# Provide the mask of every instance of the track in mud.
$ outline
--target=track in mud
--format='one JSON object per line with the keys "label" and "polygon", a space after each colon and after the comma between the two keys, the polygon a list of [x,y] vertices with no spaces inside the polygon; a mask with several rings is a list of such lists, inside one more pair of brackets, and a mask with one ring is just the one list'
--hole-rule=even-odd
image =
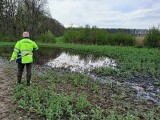
{"label": "track in mud", "polygon": [[14,87],[14,81],[12,79],[8,78],[5,72],[5,70],[6,66],[4,62],[0,57],[0,109],[1,107],[0,112],[0,120],[19,120],[21,118],[20,115],[17,115],[19,114],[14,112],[15,106],[13,103],[12,98],[11,100],[13,85]]}

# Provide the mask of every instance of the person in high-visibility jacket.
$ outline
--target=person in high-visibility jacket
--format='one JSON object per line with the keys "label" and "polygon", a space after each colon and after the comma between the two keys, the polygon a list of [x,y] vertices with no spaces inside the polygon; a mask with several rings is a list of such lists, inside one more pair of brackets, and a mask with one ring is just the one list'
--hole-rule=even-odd
{"label": "person in high-visibility jacket", "polygon": [[31,72],[33,60],[33,52],[34,48],[36,50],[38,50],[38,47],[36,43],[30,39],[29,40],[29,36],[30,36],[28,32],[23,32],[23,39],[22,39],[18,41],[17,42],[14,48],[14,50],[11,57],[10,61],[16,60],[16,61],[18,64],[17,82],[17,83],[21,83],[21,80],[23,72],[24,67],[26,66],[27,75],[26,73],[27,84],[29,87],[30,83],[31,77]]}

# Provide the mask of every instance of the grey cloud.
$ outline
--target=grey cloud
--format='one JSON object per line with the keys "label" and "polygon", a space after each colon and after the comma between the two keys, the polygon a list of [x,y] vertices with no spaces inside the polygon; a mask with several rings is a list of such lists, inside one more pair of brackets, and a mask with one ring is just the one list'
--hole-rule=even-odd
{"label": "grey cloud", "polygon": [[160,8],[160,0],[156,0],[156,2],[153,2],[153,0],[124,0],[115,0],[117,1],[109,0],[49,0],[49,6],[51,10],[52,16],[66,26],[73,24],[76,26],[83,26],[86,24],[95,25],[99,27],[125,27],[129,28],[131,27],[144,28],[148,28],[154,24],[159,24],[160,20],[160,12],[159,14]]}

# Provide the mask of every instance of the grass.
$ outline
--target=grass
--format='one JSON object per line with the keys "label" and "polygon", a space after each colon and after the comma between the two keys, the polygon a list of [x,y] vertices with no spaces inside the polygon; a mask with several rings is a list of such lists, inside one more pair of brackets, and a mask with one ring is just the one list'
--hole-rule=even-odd
{"label": "grass", "polygon": [[0,42],[0,47],[13,47],[15,44],[15,42]]}
{"label": "grass", "polygon": [[[0,42],[0,47],[14,47],[16,43],[17,42]],[[64,43],[63,38],[64,37],[56,37],[55,40],[56,40],[56,44],[60,44]],[[48,45],[52,44],[51,43],[47,44],[49,43],[38,43],[37,42],[38,46],[42,47]]]}

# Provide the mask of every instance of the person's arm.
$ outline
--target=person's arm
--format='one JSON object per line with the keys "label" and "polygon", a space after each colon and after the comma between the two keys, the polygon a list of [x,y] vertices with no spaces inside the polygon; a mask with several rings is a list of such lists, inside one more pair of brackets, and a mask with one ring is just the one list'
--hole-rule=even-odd
{"label": "person's arm", "polygon": [[14,50],[11,57],[10,61],[11,61],[16,59],[19,52],[20,51],[19,46],[19,41],[18,41],[15,46],[14,49]]}
{"label": "person's arm", "polygon": [[36,50],[38,50],[38,47],[36,43],[34,41],[33,44],[33,48]]}

